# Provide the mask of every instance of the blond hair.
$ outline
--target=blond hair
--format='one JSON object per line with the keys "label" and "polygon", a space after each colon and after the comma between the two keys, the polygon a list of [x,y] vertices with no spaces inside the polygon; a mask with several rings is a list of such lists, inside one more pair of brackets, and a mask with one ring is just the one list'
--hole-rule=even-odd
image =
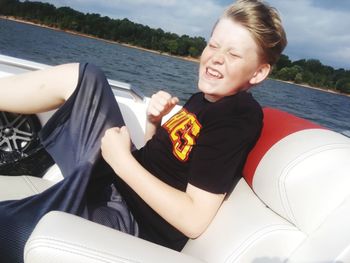
{"label": "blond hair", "polygon": [[287,43],[286,35],[279,15],[276,9],[261,1],[257,0],[238,0],[227,8],[220,19],[227,18],[233,20],[246,28],[251,34],[260,50],[259,55],[263,62],[269,63],[271,66],[275,64],[279,58]]}

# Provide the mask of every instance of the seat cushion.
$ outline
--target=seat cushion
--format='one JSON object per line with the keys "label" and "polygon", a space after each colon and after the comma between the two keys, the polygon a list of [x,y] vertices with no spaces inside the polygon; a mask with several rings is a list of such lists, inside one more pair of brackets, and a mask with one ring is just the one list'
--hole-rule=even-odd
{"label": "seat cushion", "polygon": [[198,238],[194,240],[189,240],[183,250],[184,253],[208,262],[222,263],[233,262],[269,262],[263,259],[277,258],[279,262],[283,262],[299,245],[306,238],[305,234],[298,230],[297,228],[265,206],[254,193],[244,179],[241,179],[228,199],[225,201],[207,230]]}
{"label": "seat cushion", "polygon": [[283,139],[273,146],[265,155],[256,170],[253,182],[253,189],[260,199],[275,212],[293,224],[302,231],[309,234],[316,230],[324,221],[349,195],[350,183],[349,170],[350,172],[350,140],[340,134],[331,131],[318,129],[309,129],[292,134]]}
{"label": "seat cushion", "polygon": [[15,200],[24,198],[42,192],[50,187],[56,183],[45,179],[29,176],[4,176],[0,175],[0,201],[11,200]]}

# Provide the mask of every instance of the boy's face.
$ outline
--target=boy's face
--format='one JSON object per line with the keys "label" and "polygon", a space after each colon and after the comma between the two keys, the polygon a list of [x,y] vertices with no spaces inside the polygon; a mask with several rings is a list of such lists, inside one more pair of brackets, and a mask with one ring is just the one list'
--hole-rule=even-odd
{"label": "boy's face", "polygon": [[205,94],[205,98],[210,101],[216,101],[226,96],[233,95],[238,92],[247,89],[257,83],[255,78],[261,64],[258,55],[258,48],[249,31],[239,24],[229,19],[222,19],[216,26],[210,39],[202,54],[200,61],[198,88]]}

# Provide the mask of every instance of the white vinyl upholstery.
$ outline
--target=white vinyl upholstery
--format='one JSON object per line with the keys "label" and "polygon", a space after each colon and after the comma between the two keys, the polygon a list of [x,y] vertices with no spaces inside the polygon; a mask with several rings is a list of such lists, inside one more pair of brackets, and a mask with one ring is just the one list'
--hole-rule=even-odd
{"label": "white vinyl upholstery", "polygon": [[302,231],[308,234],[315,230],[336,207],[345,200],[349,194],[350,184],[350,146],[349,139],[338,133],[323,129],[309,129],[294,133],[284,138],[273,146],[265,155],[258,166],[254,176],[253,185],[253,189],[260,199],[274,211],[295,225]]}
{"label": "white vinyl upholstery", "polygon": [[139,103],[133,102],[133,106],[134,107],[130,108],[130,99],[124,98],[120,97],[122,98],[118,98],[118,104],[120,108],[122,114],[127,127],[133,127],[132,129],[128,129],[132,140],[136,148],[141,148],[144,144],[144,129],[146,121],[145,110],[146,110],[145,105],[144,103]]}
{"label": "white vinyl upholstery", "polygon": [[348,196],[341,202],[329,213],[320,226],[307,236],[307,237],[294,252],[289,257],[288,263],[309,262],[324,262],[345,263],[350,262],[350,196]]}
{"label": "white vinyl upholstery", "polygon": [[134,263],[138,262],[151,263],[203,263],[202,261],[183,254],[131,236],[118,231],[114,231],[107,227],[88,221],[76,216],[60,212],[49,212],[41,221],[34,231],[27,243],[25,248],[24,257],[24,262],[67,263],[84,263],[113,262]]}
{"label": "white vinyl upholstery", "polygon": [[0,175],[0,201],[9,200],[16,200],[24,198],[41,192],[52,186],[55,182],[35,177],[29,176],[4,176]]}
{"label": "white vinyl upholstery", "polygon": [[278,258],[281,262],[286,259],[299,243],[305,238],[305,234],[301,232],[293,225],[276,214],[257,198],[245,181],[241,179],[229,198],[224,203],[208,229],[198,239],[188,241],[183,252],[213,263],[226,262],[257,262],[268,259]]}
{"label": "white vinyl upholstery", "polygon": [[350,208],[350,139],[337,133],[323,129],[308,129],[291,134],[279,141],[265,153],[256,170],[253,180],[253,190],[249,187],[244,179],[240,181],[228,199],[222,206],[206,232],[197,239],[188,242],[183,251],[208,262],[339,262],[350,262]]}

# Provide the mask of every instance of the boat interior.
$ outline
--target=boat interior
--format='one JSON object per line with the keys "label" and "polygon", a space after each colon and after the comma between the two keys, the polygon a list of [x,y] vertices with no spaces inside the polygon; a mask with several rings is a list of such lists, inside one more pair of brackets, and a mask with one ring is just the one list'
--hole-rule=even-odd
{"label": "boat interior", "polygon": [[[23,257],[25,263],[70,262],[82,263],[99,262],[153,262],[200,262],[215,263],[252,262],[256,263],[299,262],[350,262],[350,138],[288,113],[272,108],[264,108],[264,129],[257,143],[249,155],[244,168],[243,176],[225,200],[213,221],[205,232],[199,237],[188,242],[182,251],[178,252],[120,232],[70,214],[54,211],[47,214],[40,220],[26,244]],[[146,105],[149,99],[126,83],[109,80],[136,147],[142,147],[144,130]],[[59,168],[55,164],[41,177],[25,174],[14,176],[4,174],[0,176],[0,201],[19,199],[42,192],[62,179]],[[0,60],[0,78],[46,67],[48,65],[1,55]],[[37,114],[42,126],[48,120],[52,112]]]}

